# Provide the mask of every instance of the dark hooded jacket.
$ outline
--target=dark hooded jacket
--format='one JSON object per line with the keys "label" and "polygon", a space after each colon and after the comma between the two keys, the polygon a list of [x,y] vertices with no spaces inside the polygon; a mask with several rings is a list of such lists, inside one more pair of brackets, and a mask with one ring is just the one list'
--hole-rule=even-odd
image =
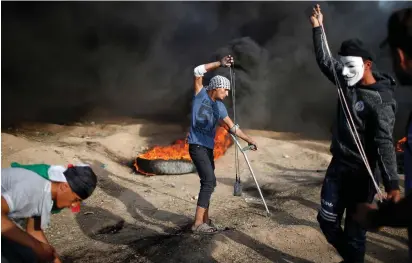
{"label": "dark hooded jacket", "polygon": [[[393,94],[396,84],[393,78],[386,74],[374,72],[373,74],[376,80],[376,84],[365,86],[358,84],[352,87],[347,87],[342,75],[343,66],[340,62],[333,58],[329,57],[324,39],[323,40],[321,27],[313,28],[313,39],[316,58],[318,64],[322,72],[330,81],[336,85],[333,70],[334,68],[344,95],[351,115],[371,169],[378,168],[386,191],[399,189],[399,179],[397,173],[395,149],[392,136],[395,121],[396,103]],[[345,115],[342,106],[338,102],[337,109],[337,117],[333,125],[332,134],[331,152],[335,158],[344,164],[356,169],[364,169],[365,165],[362,159],[352,134],[349,129]]]}

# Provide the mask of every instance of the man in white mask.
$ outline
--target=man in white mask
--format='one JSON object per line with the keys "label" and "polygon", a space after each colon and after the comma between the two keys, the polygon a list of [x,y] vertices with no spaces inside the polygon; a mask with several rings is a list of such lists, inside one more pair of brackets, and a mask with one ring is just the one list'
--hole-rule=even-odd
{"label": "man in white mask", "polygon": [[344,83],[341,83],[341,86],[353,87],[359,84],[365,86],[376,84],[376,80],[372,71],[372,67],[373,55],[366,50],[362,42],[358,39],[350,39],[345,41],[341,44],[341,48],[338,54],[340,62],[340,72],[344,80]]}
{"label": "man in white mask", "polygon": [[360,81],[363,77],[365,71],[364,64],[362,57],[352,56],[342,56],[340,59],[343,65],[342,75],[343,75],[346,82],[348,86],[353,86]]}
{"label": "man in white mask", "polygon": [[[332,83],[337,84],[333,71],[335,68],[338,82],[342,88],[347,104],[369,164],[374,173],[380,172],[388,199],[396,202],[400,199],[399,180],[397,173],[396,158],[392,135],[395,121],[396,102],[393,97],[393,92],[396,84],[392,77],[372,71],[373,56],[358,39],[351,39],[344,41],[341,45],[339,53],[339,60],[329,56],[326,42],[322,35],[323,16],[318,5],[313,9],[313,13],[310,18],[313,29],[313,42],[317,62],[322,72]],[[328,242],[334,246],[345,262],[364,262],[366,237],[366,230],[351,216],[355,213],[357,204],[372,201],[376,192],[371,179],[351,133],[349,126],[341,105],[337,105],[337,116],[333,129],[331,151],[333,157],[326,173],[321,192],[321,206],[317,217],[320,227]],[[345,226],[343,230],[341,226],[342,216],[346,209]]]}

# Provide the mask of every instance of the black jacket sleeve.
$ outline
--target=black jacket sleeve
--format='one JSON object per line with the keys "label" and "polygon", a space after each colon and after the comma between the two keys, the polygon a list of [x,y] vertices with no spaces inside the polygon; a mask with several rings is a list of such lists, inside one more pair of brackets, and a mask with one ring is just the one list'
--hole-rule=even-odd
{"label": "black jacket sleeve", "polygon": [[408,147],[410,152],[412,152],[412,111],[411,111],[409,116],[406,129],[406,133],[407,141],[405,147]]}
{"label": "black jacket sleeve", "polygon": [[397,166],[395,149],[392,136],[394,127],[395,119],[395,101],[389,103],[385,103],[387,102],[380,103],[374,107],[374,115],[373,117],[375,134],[374,135],[374,140],[376,147],[378,156],[378,164],[385,190],[387,192],[391,190],[399,190],[399,178],[397,172]]}
{"label": "black jacket sleeve", "polygon": [[368,228],[376,229],[383,226],[396,227],[407,227],[412,226],[412,194],[408,194],[405,198],[401,199],[398,203],[389,203],[381,207],[377,210],[373,210],[369,212],[367,216]]}
{"label": "black jacket sleeve", "polygon": [[334,58],[329,55],[327,51],[327,44],[325,40],[322,35],[322,29],[320,26],[313,28],[313,38],[314,50],[316,58],[317,63],[319,67],[322,72],[330,81],[336,85],[333,70],[333,66],[334,68],[339,80],[341,76],[343,65],[338,61]]}

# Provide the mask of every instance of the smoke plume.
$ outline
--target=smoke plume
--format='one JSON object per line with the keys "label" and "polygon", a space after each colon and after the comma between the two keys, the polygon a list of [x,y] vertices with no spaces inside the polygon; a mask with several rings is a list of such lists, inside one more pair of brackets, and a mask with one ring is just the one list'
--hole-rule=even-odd
{"label": "smoke plume", "polygon": [[[3,126],[27,120],[46,121],[61,123],[79,120],[98,108],[114,114],[186,122],[192,96],[193,67],[230,53],[236,58],[236,68],[237,121],[243,127],[317,134],[327,132],[335,114],[337,98],[334,86],[329,83],[317,67],[313,52],[312,31],[308,16],[313,3],[309,2],[2,2],[2,116]],[[334,54],[344,39],[358,37],[371,47],[379,57],[377,65],[390,72],[390,65],[387,55],[378,50],[379,43],[386,35],[386,22],[391,11],[409,4],[396,1],[387,6],[379,2],[322,2],[321,6],[324,13],[325,27],[331,49]],[[228,70],[218,69],[220,73],[228,76]]]}

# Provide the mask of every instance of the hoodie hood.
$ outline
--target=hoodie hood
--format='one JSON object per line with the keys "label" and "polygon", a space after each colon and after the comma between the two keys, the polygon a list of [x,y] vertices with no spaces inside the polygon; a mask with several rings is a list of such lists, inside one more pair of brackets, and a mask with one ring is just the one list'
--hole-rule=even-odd
{"label": "hoodie hood", "polygon": [[397,86],[396,82],[392,76],[386,73],[380,72],[372,72],[372,73],[374,77],[377,82],[378,83],[389,88],[393,91],[395,91],[395,89]]}

